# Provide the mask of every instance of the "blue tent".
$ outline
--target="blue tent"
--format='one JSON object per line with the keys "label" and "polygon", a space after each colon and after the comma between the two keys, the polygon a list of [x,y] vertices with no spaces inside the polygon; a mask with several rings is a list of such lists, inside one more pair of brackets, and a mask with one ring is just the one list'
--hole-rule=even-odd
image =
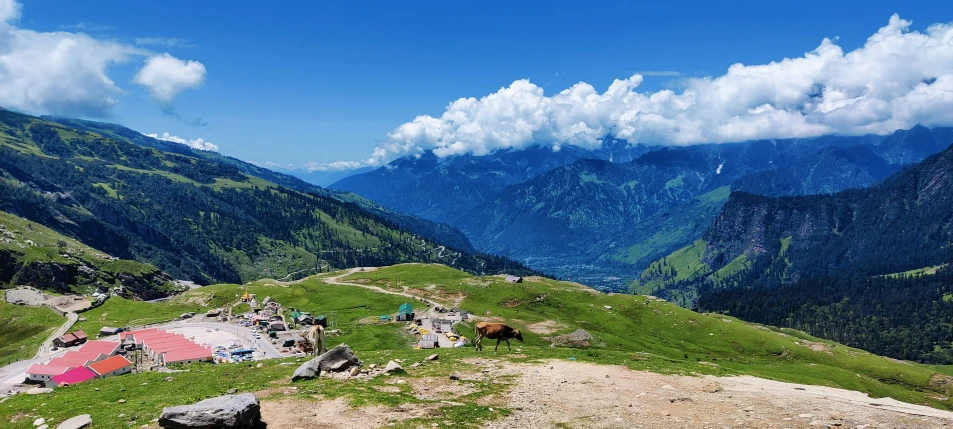
{"label": "blue tent", "polygon": [[413,310],[411,305],[408,303],[403,303],[399,308],[399,314],[413,314]]}

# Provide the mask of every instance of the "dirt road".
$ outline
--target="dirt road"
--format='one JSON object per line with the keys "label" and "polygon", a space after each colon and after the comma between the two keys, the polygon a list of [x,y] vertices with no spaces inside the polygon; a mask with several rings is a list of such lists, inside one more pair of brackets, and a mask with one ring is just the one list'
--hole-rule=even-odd
{"label": "dirt road", "polygon": [[431,308],[441,304],[423,298],[409,293],[400,292],[388,290],[377,286],[373,286],[359,283],[352,283],[341,281],[342,278],[360,271],[373,271],[377,269],[377,267],[358,267],[349,269],[345,272],[336,276],[330,277],[323,279],[324,282],[337,285],[359,287],[382,293],[406,297],[415,300],[422,301],[429,304]]}

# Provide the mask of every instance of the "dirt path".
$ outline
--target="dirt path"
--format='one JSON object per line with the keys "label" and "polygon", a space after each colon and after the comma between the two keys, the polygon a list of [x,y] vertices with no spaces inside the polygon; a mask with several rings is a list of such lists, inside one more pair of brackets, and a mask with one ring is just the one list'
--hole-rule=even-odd
{"label": "dirt path", "polygon": [[78,318],[77,313],[70,312],[66,314],[67,321],[50,336],[40,347],[34,359],[39,359],[51,356],[54,352],[52,349],[53,345],[52,343],[54,339],[63,335],[77,322]]}
{"label": "dirt path", "polygon": [[953,413],[896,401],[888,398],[872,399],[862,393],[833,388],[785,383],[751,377],[697,377],[664,375],[630,370],[624,367],[595,365],[575,362],[555,361],[542,365],[521,365],[484,361],[482,365],[504,373],[519,374],[519,380],[509,394],[508,407],[516,411],[505,419],[487,424],[485,428],[550,428],[560,424],[574,428],[721,428],[725,427],[772,428],[848,427],[853,428],[938,428],[953,426]]}
{"label": "dirt path", "polygon": [[359,287],[382,293],[401,296],[429,303],[431,308],[440,304],[409,293],[399,292],[388,290],[380,287],[357,283],[352,283],[341,281],[342,278],[360,271],[373,271],[377,269],[377,267],[359,267],[355,268],[352,268],[343,273],[336,276],[324,278],[323,281],[330,284],[346,286]]}

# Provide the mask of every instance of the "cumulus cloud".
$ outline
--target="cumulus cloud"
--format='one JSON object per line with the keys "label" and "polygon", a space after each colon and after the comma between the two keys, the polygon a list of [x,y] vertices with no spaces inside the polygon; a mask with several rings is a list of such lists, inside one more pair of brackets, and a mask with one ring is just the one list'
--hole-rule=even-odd
{"label": "cumulus cloud", "polygon": [[674,145],[733,142],[755,139],[808,137],[829,134],[857,135],[870,133],[883,134],[921,123],[928,126],[953,125],[953,23],[932,25],[923,32],[909,30],[911,23],[895,15],[860,47],[847,53],[833,41],[825,38],[816,48],[799,57],[758,65],[733,64],[722,76],[681,79],[678,91],[638,92],[644,74],[616,80],[603,93],[584,81],[553,95],[545,95],[543,89],[527,80],[518,80],[483,98],[462,98],[450,103],[441,117],[422,115],[394,129],[367,159],[338,165],[360,166],[379,165],[392,158],[431,149],[440,157],[463,154],[483,155],[499,149],[520,149],[535,145],[548,146],[556,150],[562,145],[597,148],[607,136],[635,143]]}
{"label": "cumulus cloud", "polygon": [[178,94],[187,89],[193,89],[203,85],[206,75],[206,67],[199,61],[184,61],[166,53],[148,58],[145,65],[136,75],[135,82],[148,88],[156,100],[162,103],[170,103]]}
{"label": "cumulus cloud", "polygon": [[[108,71],[111,66],[154,55],[149,51],[112,40],[96,38],[81,32],[39,32],[18,27],[21,5],[13,0],[0,0],[0,106],[35,113],[48,113],[73,116],[108,117],[124,91],[110,78]],[[164,74],[152,67],[144,84],[166,102],[184,89],[197,86],[194,77],[182,77],[175,73]],[[205,76],[204,65],[190,61],[185,66],[191,70],[201,68],[201,81]],[[157,55],[164,62],[172,60],[183,62],[167,54]],[[146,67],[153,61],[151,57]]]}
{"label": "cumulus cloud", "polygon": [[21,5],[13,0],[0,0],[0,23],[5,23],[19,19],[20,15],[20,11]]}
{"label": "cumulus cloud", "polygon": [[166,131],[162,135],[156,133],[152,134],[145,134],[146,136],[161,140],[182,144],[198,150],[211,151],[218,152],[220,147],[201,138],[198,138],[191,140],[172,135]]}

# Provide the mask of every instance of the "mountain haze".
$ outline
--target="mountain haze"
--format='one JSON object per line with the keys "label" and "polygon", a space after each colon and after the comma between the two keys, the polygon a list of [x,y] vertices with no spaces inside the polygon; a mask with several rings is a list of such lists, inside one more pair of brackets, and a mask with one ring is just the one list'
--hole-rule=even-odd
{"label": "mountain haze", "polygon": [[555,276],[583,281],[601,288],[621,289],[653,261],[699,238],[733,190],[780,196],[834,192],[873,185],[908,162],[918,161],[953,142],[952,129],[918,127],[884,136],[837,136],[662,148],[642,146],[627,147],[623,142],[611,141],[599,151],[586,151],[576,147],[565,147],[558,152],[545,148],[532,148],[521,152],[509,150],[482,157],[468,155],[439,158],[432,153],[402,158],[372,172],[354,175],[331,186],[375,200],[394,210],[413,214],[460,228],[479,251],[502,254]]}

